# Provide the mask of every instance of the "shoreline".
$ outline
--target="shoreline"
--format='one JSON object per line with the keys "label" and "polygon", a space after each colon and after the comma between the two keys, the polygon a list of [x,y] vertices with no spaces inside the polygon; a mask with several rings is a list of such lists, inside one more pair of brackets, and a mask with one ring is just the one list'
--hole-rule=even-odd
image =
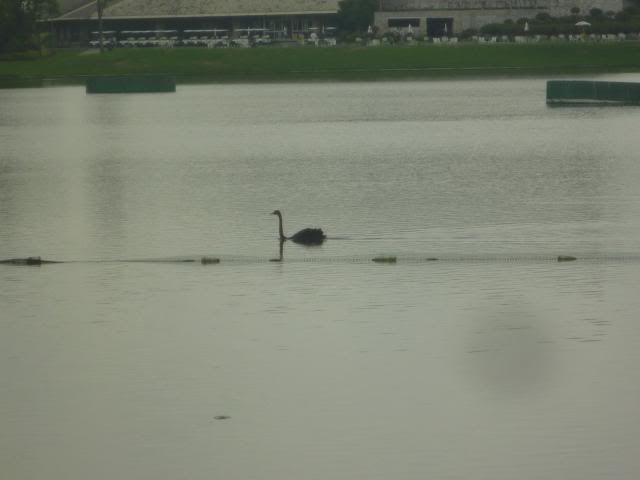
{"label": "shoreline", "polygon": [[487,45],[467,44],[448,46],[301,48],[292,49],[260,48],[243,50],[182,48],[170,49],[116,49],[101,55],[88,55],[86,50],[56,50],[50,55],[22,60],[0,60],[0,88],[36,87],[58,85],[83,85],[87,77],[98,75],[132,75],[161,74],[174,76],[179,84],[202,83],[272,83],[328,81],[376,81],[419,80],[457,78],[580,75],[626,73],[640,72],[640,42],[629,41],[613,43],[560,44],[556,43]]}

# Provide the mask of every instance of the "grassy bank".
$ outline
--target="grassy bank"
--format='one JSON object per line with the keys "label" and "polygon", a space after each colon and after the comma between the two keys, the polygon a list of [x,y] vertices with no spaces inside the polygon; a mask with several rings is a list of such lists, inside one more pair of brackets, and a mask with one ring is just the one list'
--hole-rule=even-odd
{"label": "grassy bank", "polygon": [[0,84],[40,82],[44,79],[63,79],[70,82],[82,82],[85,76],[101,74],[135,74],[162,73],[176,75],[179,82],[196,80],[212,82],[251,81],[340,80],[415,78],[468,75],[491,75],[631,72],[640,71],[640,44],[636,42],[617,42],[608,44],[580,43],[502,44],[488,45],[466,44],[456,46],[311,48],[203,49],[117,49],[100,55],[74,50],[59,50],[48,56],[23,60],[0,60]]}

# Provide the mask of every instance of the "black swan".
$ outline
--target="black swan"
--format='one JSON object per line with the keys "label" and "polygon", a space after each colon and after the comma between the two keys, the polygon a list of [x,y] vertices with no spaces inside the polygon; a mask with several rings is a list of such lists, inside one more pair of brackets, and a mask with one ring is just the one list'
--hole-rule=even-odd
{"label": "black swan", "polygon": [[271,213],[278,216],[279,222],[279,237],[281,242],[288,240],[301,244],[308,245],[319,245],[323,243],[326,237],[322,229],[316,228],[306,228],[289,237],[285,237],[283,230],[282,215],[279,210],[276,210]]}

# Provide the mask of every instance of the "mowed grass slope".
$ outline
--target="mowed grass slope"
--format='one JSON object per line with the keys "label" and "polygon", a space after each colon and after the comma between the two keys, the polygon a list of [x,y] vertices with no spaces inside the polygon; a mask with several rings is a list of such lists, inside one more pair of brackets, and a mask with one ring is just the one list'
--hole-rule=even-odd
{"label": "mowed grass slope", "polygon": [[292,48],[212,49],[179,48],[171,49],[116,49],[100,55],[78,50],[58,50],[52,55],[22,60],[0,60],[0,77],[16,79],[32,79],[59,78],[79,81],[87,75],[150,74],[159,73],[176,75],[179,81],[197,80],[214,82],[237,81],[270,81],[329,79],[377,79],[409,77],[452,76],[472,73],[491,74],[520,74],[633,72],[640,71],[640,42],[617,42],[608,44],[582,43],[499,44],[491,45],[464,44],[455,46],[388,47]]}

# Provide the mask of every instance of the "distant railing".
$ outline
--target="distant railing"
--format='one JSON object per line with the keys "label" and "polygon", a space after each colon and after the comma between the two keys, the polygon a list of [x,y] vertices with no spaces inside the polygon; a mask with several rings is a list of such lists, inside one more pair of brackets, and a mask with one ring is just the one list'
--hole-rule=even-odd
{"label": "distant railing", "polygon": [[[103,45],[108,48],[122,47],[126,48],[133,47],[139,48],[156,47],[205,47],[209,48],[226,47],[244,47],[268,45],[289,37],[287,30],[270,30],[265,28],[247,27],[248,28],[224,29],[217,28],[209,29],[163,30],[140,30],[102,31]],[[321,44],[335,44],[335,38],[336,28],[332,27],[325,28],[311,28],[299,35],[308,41],[311,36],[321,40]],[[97,48],[100,43],[100,32],[91,32],[90,46]],[[322,34],[315,33],[322,31]]]}

